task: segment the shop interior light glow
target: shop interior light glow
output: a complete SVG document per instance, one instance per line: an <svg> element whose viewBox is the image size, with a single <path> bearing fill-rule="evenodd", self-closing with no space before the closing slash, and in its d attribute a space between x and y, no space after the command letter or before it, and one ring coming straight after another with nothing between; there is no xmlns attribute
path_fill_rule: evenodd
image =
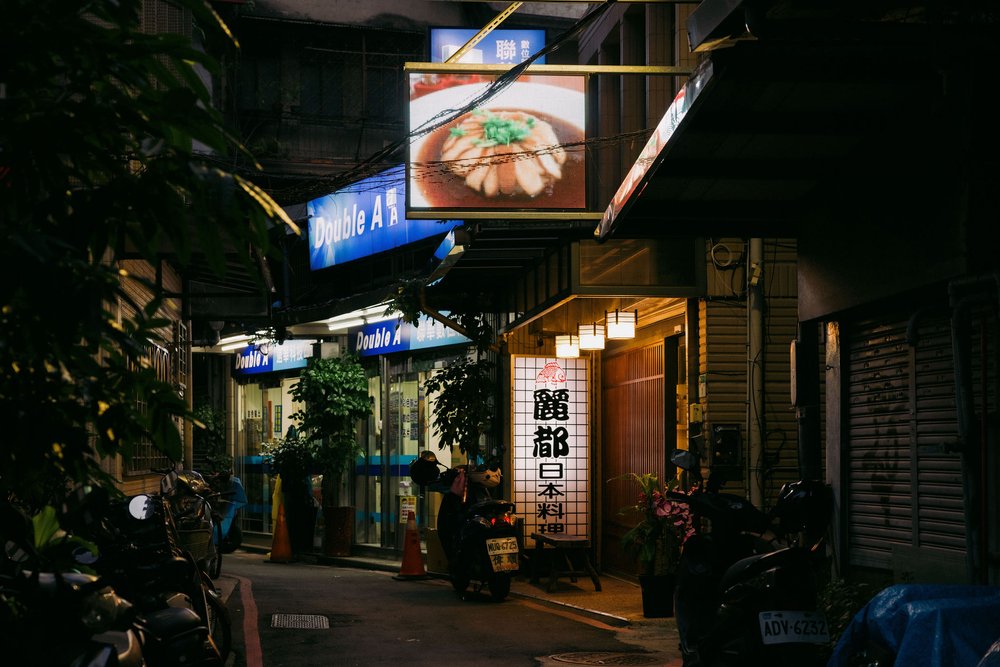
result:
<svg viewBox="0 0 1000 667"><path fill-rule="evenodd" d="M381 303L376 305L356 310L329 318L325 321L330 331L345 331L350 328L372 323L396 319L400 316L395 311L387 315L386 311L388 307L388 303Z"/></svg>
<svg viewBox="0 0 1000 667"><path fill-rule="evenodd" d="M607 338L613 340L633 339L635 335L637 320L637 310L631 312L627 311L619 311L617 308L614 312L605 312L605 317L607 328Z"/></svg>
<svg viewBox="0 0 1000 667"><path fill-rule="evenodd" d="M555 337L556 353L557 358L575 358L579 357L580 343L579 335L558 335Z"/></svg>
<svg viewBox="0 0 1000 667"><path fill-rule="evenodd" d="M605 326L600 324L593 323L591 324L582 324L578 325L579 341L579 350L603 350L605 347Z"/></svg>

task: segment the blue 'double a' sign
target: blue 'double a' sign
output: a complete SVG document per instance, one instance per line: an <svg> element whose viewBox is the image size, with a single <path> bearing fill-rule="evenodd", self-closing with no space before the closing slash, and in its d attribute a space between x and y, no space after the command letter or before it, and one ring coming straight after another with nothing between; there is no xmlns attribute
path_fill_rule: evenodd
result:
<svg viewBox="0 0 1000 667"><path fill-rule="evenodd" d="M308 202L308 232L310 251L310 269L315 271L393 249L449 231L462 222L457 220L410 220L405 218L405 181L403 165L398 165L330 194Z"/></svg>
<svg viewBox="0 0 1000 667"><path fill-rule="evenodd" d="M452 345L470 343L469 339L441 323L426 316L421 316L418 327L397 319L367 324L362 327L350 329L348 335L348 346L350 351L362 357L405 351L417 350Z"/></svg>
<svg viewBox="0 0 1000 667"><path fill-rule="evenodd" d="M260 374L305 367L313 352L313 340L290 340L280 344L273 344L263 347L252 344L244 348L235 355L233 371L236 376L243 376Z"/></svg>

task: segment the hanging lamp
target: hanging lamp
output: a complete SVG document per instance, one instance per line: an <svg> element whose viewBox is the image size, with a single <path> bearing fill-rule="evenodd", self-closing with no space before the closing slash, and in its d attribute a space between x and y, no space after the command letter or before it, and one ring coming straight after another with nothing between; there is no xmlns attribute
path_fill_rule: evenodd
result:
<svg viewBox="0 0 1000 667"><path fill-rule="evenodd" d="M631 311L621 311L617 309L612 312L605 311L605 320L607 328L607 338L611 340L616 340L633 339L635 335L637 320L637 310Z"/></svg>
<svg viewBox="0 0 1000 667"><path fill-rule="evenodd" d="M559 335L555 336L556 355L559 358L575 358L579 357L580 343L580 338L576 335Z"/></svg>
<svg viewBox="0 0 1000 667"><path fill-rule="evenodd" d="M582 324L578 325L579 341L579 350L601 350L605 349L605 325L593 323L591 324Z"/></svg>

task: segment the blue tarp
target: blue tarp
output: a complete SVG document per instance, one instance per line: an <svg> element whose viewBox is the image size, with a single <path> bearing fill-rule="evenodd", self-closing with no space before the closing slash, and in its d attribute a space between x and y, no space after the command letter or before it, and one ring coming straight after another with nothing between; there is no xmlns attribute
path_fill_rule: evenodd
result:
<svg viewBox="0 0 1000 667"><path fill-rule="evenodd" d="M870 639L896 656L895 664L901 666L918 665L924 667L975 667L1000 636L1000 587L971 585L903 585L891 586L883 590L856 614L838 642L827 667L847 667L851 657L863 648Z"/></svg>

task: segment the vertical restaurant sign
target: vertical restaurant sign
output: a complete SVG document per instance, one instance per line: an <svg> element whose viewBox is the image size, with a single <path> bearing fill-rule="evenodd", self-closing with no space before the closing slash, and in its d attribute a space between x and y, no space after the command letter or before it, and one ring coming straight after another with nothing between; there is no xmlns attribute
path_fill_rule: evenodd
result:
<svg viewBox="0 0 1000 667"><path fill-rule="evenodd" d="M562 534L589 539L590 513L590 489L589 396L586 358L560 359L549 357L514 356L512 373L513 405L513 477L514 499L525 526L523 533Z"/></svg>
<svg viewBox="0 0 1000 667"><path fill-rule="evenodd" d="M439 234L445 234L462 221L411 220L404 218L405 194L404 165L398 165L307 203L310 269L315 271L400 247Z"/></svg>
<svg viewBox="0 0 1000 667"><path fill-rule="evenodd" d="M459 62L464 63L489 64L520 64L542 48L545 44L545 29L498 29L492 31L465 54ZM430 62L445 62L479 32L475 29L459 28L430 28ZM544 65L545 59L543 55L535 63Z"/></svg>
<svg viewBox="0 0 1000 667"><path fill-rule="evenodd" d="M251 375L306 367L308 358L313 354L313 340L290 340L280 344L272 344L267 348L262 349L257 345L248 345L235 355L234 374L239 375Z"/></svg>

